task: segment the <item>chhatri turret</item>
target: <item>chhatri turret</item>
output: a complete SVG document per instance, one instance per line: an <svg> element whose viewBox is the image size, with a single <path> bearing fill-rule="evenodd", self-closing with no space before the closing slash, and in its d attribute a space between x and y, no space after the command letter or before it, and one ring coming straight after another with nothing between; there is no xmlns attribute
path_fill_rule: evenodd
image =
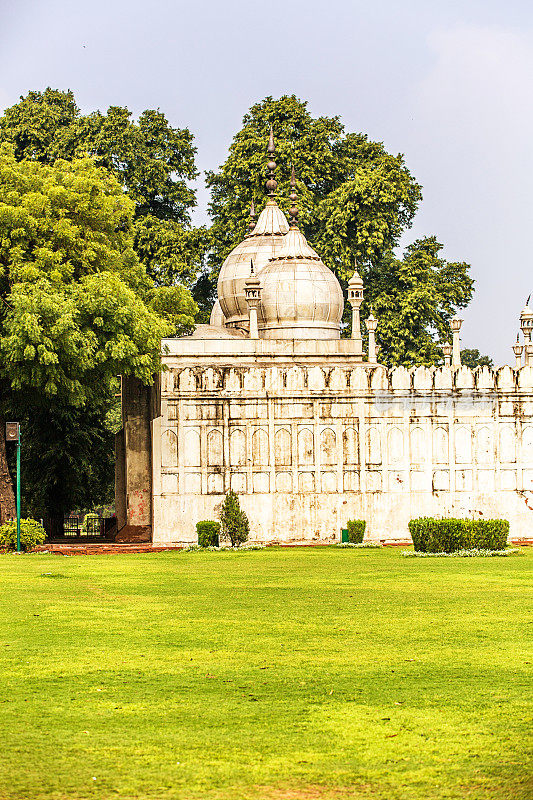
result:
<svg viewBox="0 0 533 800"><path fill-rule="evenodd" d="M521 313L520 320L520 325L524 338L525 365L529 366L533 366L533 344L532 340L533 326L533 312L529 306L531 294L527 299L525 306Z"/></svg>
<svg viewBox="0 0 533 800"><path fill-rule="evenodd" d="M363 301L364 293L364 286L363 281L357 269L357 262L355 259L355 268L352 276L348 283L348 300L352 307L352 328L351 337L358 352L362 352L362 340L360 322L360 307Z"/></svg>
<svg viewBox="0 0 533 800"><path fill-rule="evenodd" d="M230 253L221 268L217 285L218 299L225 326L249 330L249 312L244 287L250 271L250 261L253 260L256 275L260 275L264 266L279 253L283 245L283 240L289 229L286 217L278 206L275 198L277 189L274 134L271 125L267 149L268 159L267 166L268 176L266 183L267 201L256 222L252 228L252 221L255 210L252 203L248 235Z"/></svg>
<svg viewBox="0 0 533 800"><path fill-rule="evenodd" d="M249 338L254 339L258 339L258 312L261 302L261 283L254 270L253 260L251 260L250 267L250 274L244 285L245 296L249 311Z"/></svg>

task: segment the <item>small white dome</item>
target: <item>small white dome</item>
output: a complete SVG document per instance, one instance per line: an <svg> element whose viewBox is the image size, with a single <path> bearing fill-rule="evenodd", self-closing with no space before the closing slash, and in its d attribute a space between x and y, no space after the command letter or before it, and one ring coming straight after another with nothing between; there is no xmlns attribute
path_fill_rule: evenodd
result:
<svg viewBox="0 0 533 800"><path fill-rule="evenodd" d="M225 318L225 325L248 328L249 320L249 313L244 291L244 284L250 274L250 264L253 260L255 273L259 275L266 264L281 251L285 236L289 229L286 217L274 201L269 199L261 213L251 234L235 247L225 260L219 275L217 289L221 311Z"/></svg>
<svg viewBox="0 0 533 800"><path fill-rule="evenodd" d="M340 339L340 326L344 305L342 290L336 277L323 263L318 255L308 244L302 233L297 229L293 229L286 235L281 253L264 267L261 273L262 294L261 301L262 312L261 337L269 339Z"/></svg>

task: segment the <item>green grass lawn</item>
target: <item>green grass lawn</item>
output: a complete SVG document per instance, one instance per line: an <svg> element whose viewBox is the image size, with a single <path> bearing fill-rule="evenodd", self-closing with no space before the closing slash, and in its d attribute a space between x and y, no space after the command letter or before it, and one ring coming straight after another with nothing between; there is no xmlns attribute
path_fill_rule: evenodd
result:
<svg viewBox="0 0 533 800"><path fill-rule="evenodd" d="M377 800L445 798L531 799L531 650L527 650L533 548L507 558L449 559L402 559L399 550L309 549L102 556L9 555L0 557L0 689L0 799L118 798L255 800L370 798Z"/></svg>

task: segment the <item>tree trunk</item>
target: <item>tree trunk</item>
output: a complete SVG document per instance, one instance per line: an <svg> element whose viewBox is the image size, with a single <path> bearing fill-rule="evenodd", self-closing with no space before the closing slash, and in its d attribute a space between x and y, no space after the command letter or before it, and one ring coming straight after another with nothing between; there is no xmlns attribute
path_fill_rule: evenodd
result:
<svg viewBox="0 0 533 800"><path fill-rule="evenodd" d="M12 481L9 471L6 454L6 445L4 435L4 427L0 431L0 525L6 521L15 519L16 515L16 510L15 499ZM0 423L3 423L3 418L0 417Z"/></svg>
<svg viewBox="0 0 533 800"><path fill-rule="evenodd" d="M47 532L48 539L52 540L64 537L64 513L62 509L55 508L51 511L50 509L45 515L44 526Z"/></svg>

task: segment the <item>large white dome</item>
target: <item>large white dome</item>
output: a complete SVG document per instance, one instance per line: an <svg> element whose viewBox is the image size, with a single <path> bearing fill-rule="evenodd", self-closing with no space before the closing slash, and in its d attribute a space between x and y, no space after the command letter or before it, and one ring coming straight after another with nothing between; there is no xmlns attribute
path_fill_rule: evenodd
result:
<svg viewBox="0 0 533 800"><path fill-rule="evenodd" d="M274 200L269 199L261 213L251 234L235 247L226 259L219 274L217 290L220 307L225 319L225 324L234 327L249 328L249 312L244 293L244 283L250 275L250 262L253 261L255 273L259 275L267 263L280 252L285 236L289 229L287 219Z"/></svg>
<svg viewBox="0 0 533 800"><path fill-rule="evenodd" d="M324 264L298 229L292 229L285 237L281 251L263 269L260 276L262 288L261 298L262 318L260 328L262 339L340 339L340 326L344 305L342 290L336 277Z"/></svg>

